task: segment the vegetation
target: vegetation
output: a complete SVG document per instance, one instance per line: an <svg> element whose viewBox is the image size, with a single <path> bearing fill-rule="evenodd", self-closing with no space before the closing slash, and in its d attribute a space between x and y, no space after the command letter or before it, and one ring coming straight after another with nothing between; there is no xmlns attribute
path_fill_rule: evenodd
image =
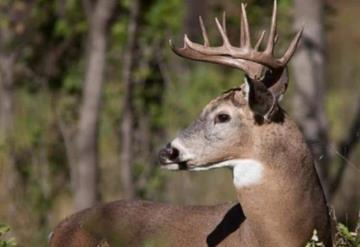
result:
<svg viewBox="0 0 360 247"><path fill-rule="evenodd" d="M11 229L7 226L3 224L0 224L0 247L13 247L17 246L15 238L10 238L6 239L5 237L6 235L10 230Z"/></svg>
<svg viewBox="0 0 360 247"><path fill-rule="evenodd" d="M237 71L208 64L199 64L179 59L169 50L168 39L172 38L175 44L180 45L184 31L194 40L200 41L197 19L199 14L203 15L213 41L220 42L212 17L219 16L222 10L227 11L229 32L234 43L239 34L238 28L239 1L183 0L130 0L114 1L114 7L104 7L106 0L69 0L57 1L35 0L0 0L0 220L11 226L11 233L19 244L26 243L30 246L45 246L49 232L62 219L84 205L76 202L83 190L79 188L80 177L84 178L79 168L80 160L93 153L92 186L84 187L89 202L103 202L131 197L186 204L212 204L235 199L227 170L208 173L172 173L161 171L157 164L157 150L179 130L188 125L208 101L227 89L237 86L242 82L242 75ZM326 133L318 133L322 142L326 136L327 162L319 168L326 170L329 184L335 181L336 189L329 188L332 205L336 208L338 220L354 230L360 203L359 178L360 149L356 146L360 135L359 102L360 60L355 51L359 50L360 36L357 17L360 7L357 0L345 0L340 3L329 3L324 6L324 26L326 33L325 59L324 108L319 109L327 118ZM248 0L248 10L250 21L254 27L254 37L268 26L272 1ZM279 0L279 32L281 37L280 49L293 32L294 0ZM86 99L92 99L95 107L90 109L94 122L92 138L81 145L81 119L85 117ZM338 225L338 246L359 246L359 226L353 234L345 225ZM291 100L299 94L299 84L292 83L282 105L292 116L298 111ZM9 238L9 227L0 224L0 246L15 246L14 238ZM88 76L100 66L90 66L91 56L104 58L103 70ZM96 18L96 8L104 8L108 13L108 19ZM100 36L104 53L93 54ZM96 30L95 19L99 19L103 28ZM125 133L129 133L130 142L125 142ZM310 246L319 246L314 238ZM310 144L321 142L317 140L308 140ZM321 152L316 160L324 160ZM99 92L88 92L97 88Z"/></svg>
<svg viewBox="0 0 360 247"><path fill-rule="evenodd" d="M360 221L359 221L354 231L352 231L346 226L341 223L337 223L336 229L334 237L334 246L339 247L359 247L360 245ZM315 228L313 235L311 239L307 244L306 247L325 247L325 246L321 241L318 236L316 229Z"/></svg>
<svg viewBox="0 0 360 247"><path fill-rule="evenodd" d="M337 233L336 246L347 246L356 247L360 246L360 223L358 223L358 225L355 231L353 232L352 232L344 225L340 223L337 227Z"/></svg>

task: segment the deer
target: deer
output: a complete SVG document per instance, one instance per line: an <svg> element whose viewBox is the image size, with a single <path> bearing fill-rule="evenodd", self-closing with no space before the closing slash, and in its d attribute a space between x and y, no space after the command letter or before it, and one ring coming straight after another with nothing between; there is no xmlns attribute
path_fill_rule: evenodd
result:
<svg viewBox="0 0 360 247"><path fill-rule="evenodd" d="M325 246L332 246L331 221L327 205L311 152L300 130L281 107L279 103L288 86L287 64L293 55L302 34L302 30L298 31L282 57L278 58L274 57L274 47L277 40L276 21L278 3L274 0L270 30L265 49L260 51L265 32L262 32L255 46L251 45L250 30L245 5L241 4L241 19L240 46L232 46L227 36L225 14L221 23L216 17L215 22L223 41L223 45L216 47L210 46L207 32L200 16L200 26L205 44L194 43L185 35L183 48L177 48L170 42L171 49L178 55L187 59L224 65L239 69L245 73L245 80L241 86L228 90L208 103L194 122L181 132L158 153L161 167L168 170L202 171L226 167L231 169L238 202L207 206L192 206L174 205L137 200L131 201L121 200L95 206L76 213L61 222L55 229L51 237L50 246L100 246L104 243L113 246L141 246L151 243L155 246L297 246L304 246L311 238L315 228Z"/></svg>

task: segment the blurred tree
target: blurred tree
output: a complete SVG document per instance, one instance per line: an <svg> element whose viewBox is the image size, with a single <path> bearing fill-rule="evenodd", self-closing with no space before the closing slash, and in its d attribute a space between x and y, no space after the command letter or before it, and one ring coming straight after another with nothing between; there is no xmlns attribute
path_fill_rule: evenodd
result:
<svg viewBox="0 0 360 247"><path fill-rule="evenodd" d="M80 109L80 116L77 136L78 154L78 160L75 186L75 206L77 210L93 205L99 198L98 179L99 175L98 160L98 142L99 122L102 88L104 80L104 73L107 36L107 28L109 20L113 12L116 0L99 0L95 1L87 0L83 0L84 8L86 12L89 27L89 31L87 41L87 63L85 71L85 78L83 88L82 102Z"/></svg>
<svg viewBox="0 0 360 247"><path fill-rule="evenodd" d="M1 86L0 93L0 97L1 101L0 106L1 106L0 111L0 125L1 137L9 133L12 125L13 105L13 98L14 76L14 70L15 62L17 54L12 52L10 54L6 54L6 52L1 52L0 57L0 71L1 75L0 86ZM1 32L0 37L5 37L4 32Z"/></svg>
<svg viewBox="0 0 360 247"><path fill-rule="evenodd" d="M330 130L325 108L326 85L327 63L327 48L325 32L325 14L326 2L323 0L294 0L295 20L295 28L300 29L304 25L304 33L297 50L292 61L294 72L296 93L294 99L294 115L304 134L307 141L312 149L315 159L318 172L326 195L328 199L332 198L339 187L350 155L359 141L358 134L360 130L360 102L354 120L350 125L348 133L343 133L344 137L339 143L336 149L340 153L330 153L332 143L329 140ZM336 172L331 172L332 166L339 162Z"/></svg>
<svg viewBox="0 0 360 247"><path fill-rule="evenodd" d="M134 66L137 58L135 53L138 41L139 15L141 7L141 0L133 0L131 3L127 35L128 35L123 57L123 66L122 79L124 91L123 92L123 107L122 118L120 126L121 136L121 149L120 153L121 167L121 174L123 189L123 194L125 198L134 198L135 194L135 191L133 179L133 160L134 154L133 150L134 140L134 82Z"/></svg>
<svg viewBox="0 0 360 247"><path fill-rule="evenodd" d="M122 75L123 89L122 112L120 127L120 140L121 148L120 155L123 196L127 198L138 197L145 197L155 191L157 186L161 183L154 166L156 154L155 150L159 140L164 134L163 125L159 123L162 107L162 100L165 93L164 86L164 81L170 81L169 72L166 67L165 62L165 54L168 47L163 37L167 35L174 28L181 25L178 21L182 11L177 11L178 15L173 14L179 7L180 1L176 0L172 0L168 2L158 1L142 1L132 1L129 6L129 14L127 26L127 40L124 48L122 60ZM142 29L141 36L137 31Z"/></svg>
<svg viewBox="0 0 360 247"><path fill-rule="evenodd" d="M324 0L294 0L294 8L295 28L300 29L305 24L304 32L298 48L292 61L294 72L296 93L294 99L294 115L302 130L313 152L316 162L317 168L327 196L329 192L328 175L329 166L328 133L328 126L327 119L325 114L324 99L326 93L325 88L326 62L326 45L325 32L324 9Z"/></svg>
<svg viewBox="0 0 360 247"><path fill-rule="evenodd" d="M22 182L16 166L16 141L14 137L15 111L15 93L16 81L18 78L17 71L17 65L24 50L27 41L29 41L30 28L28 24L31 14L31 10L33 6L33 2L17 1L0 1L0 10L2 14L0 17L0 164L0 170L4 170L4 187L3 192L5 195L6 199L14 199L15 192ZM8 205L9 212L13 212L17 205Z"/></svg>
<svg viewBox="0 0 360 247"><path fill-rule="evenodd" d="M0 170L6 174L7 179L2 186L4 186L3 191L0 195L0 200L12 199L12 193L14 193L16 184L19 182L15 165L15 157L13 151L11 136L12 126L13 128L14 106L15 68L15 64L22 47L11 47L12 42L16 41L18 34L14 32L12 24L21 25L22 20L14 20L14 12L15 6L8 1L0 2L0 12L6 12L6 14L0 16L0 150L6 150L8 155L5 157L0 157ZM5 210L11 214L12 214L12 208L10 205Z"/></svg>
<svg viewBox="0 0 360 247"><path fill-rule="evenodd" d="M6 12L7 14L2 16L0 20L0 132L1 136L7 135L10 132L12 124L13 106L14 102L13 95L15 78L14 77L16 61L24 45L19 40L23 37L26 30L25 23L28 16L26 13L29 7L25 2L20 2L2 1L0 4L0 9L3 13Z"/></svg>

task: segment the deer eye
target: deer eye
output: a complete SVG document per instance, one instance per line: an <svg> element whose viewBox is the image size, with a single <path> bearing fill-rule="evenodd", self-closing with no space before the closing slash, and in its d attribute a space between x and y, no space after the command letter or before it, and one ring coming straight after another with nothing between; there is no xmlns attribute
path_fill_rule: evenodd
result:
<svg viewBox="0 0 360 247"><path fill-rule="evenodd" d="M225 123L230 121L231 119L230 115L225 113L218 113L220 114L216 115L215 119L215 123Z"/></svg>

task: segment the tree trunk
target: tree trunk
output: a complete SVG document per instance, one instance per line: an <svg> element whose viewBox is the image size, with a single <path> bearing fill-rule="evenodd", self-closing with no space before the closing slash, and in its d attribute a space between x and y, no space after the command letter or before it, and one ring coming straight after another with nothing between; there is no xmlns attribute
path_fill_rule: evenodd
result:
<svg viewBox="0 0 360 247"><path fill-rule="evenodd" d="M0 54L0 145L6 145L6 153L7 155L0 158L0 170L4 171L4 176L0 176L0 180L3 179L3 186L4 195L7 199L12 197L16 187L19 183L18 174L15 165L15 159L13 143L12 136L14 108L14 69L15 64L16 56L15 54ZM14 210L15 205L10 205L9 210L9 215L12 215Z"/></svg>
<svg viewBox="0 0 360 247"><path fill-rule="evenodd" d="M94 205L99 198L98 179L99 175L98 162L98 134L102 87L104 80L104 75L106 44L106 33L107 25L116 1L114 0L98 0L93 8L91 18L88 18L90 27L88 39L87 56L87 64L85 73L85 77L78 129L77 138L77 153L78 151L77 177L75 193L75 206L77 210Z"/></svg>
<svg viewBox="0 0 360 247"><path fill-rule="evenodd" d="M122 119L120 126L121 144L120 158L121 164L121 175L123 190L123 194L125 198L135 198L135 192L134 183L132 177L133 155L134 124L133 88L133 75L132 75L135 59L134 52L135 54L138 33L140 0L133 0L130 12L130 19L128 29L128 38L123 60L123 76L122 80L124 84L124 95Z"/></svg>
<svg viewBox="0 0 360 247"><path fill-rule="evenodd" d="M294 0L295 14L295 27L298 31L304 24L304 33L296 53L292 61L293 73L295 78L296 92L294 99L294 114L312 150L320 177L326 194L328 195L328 168L330 159L328 148L328 125L326 117L324 104L325 90L324 86L326 69L326 56L325 51L326 49L324 15L324 2L321 0Z"/></svg>
<svg viewBox="0 0 360 247"><path fill-rule="evenodd" d="M15 56L11 54L9 55L0 55L0 136L5 139L8 139L8 134L12 132L10 130L12 126L13 112L13 100L14 76Z"/></svg>

